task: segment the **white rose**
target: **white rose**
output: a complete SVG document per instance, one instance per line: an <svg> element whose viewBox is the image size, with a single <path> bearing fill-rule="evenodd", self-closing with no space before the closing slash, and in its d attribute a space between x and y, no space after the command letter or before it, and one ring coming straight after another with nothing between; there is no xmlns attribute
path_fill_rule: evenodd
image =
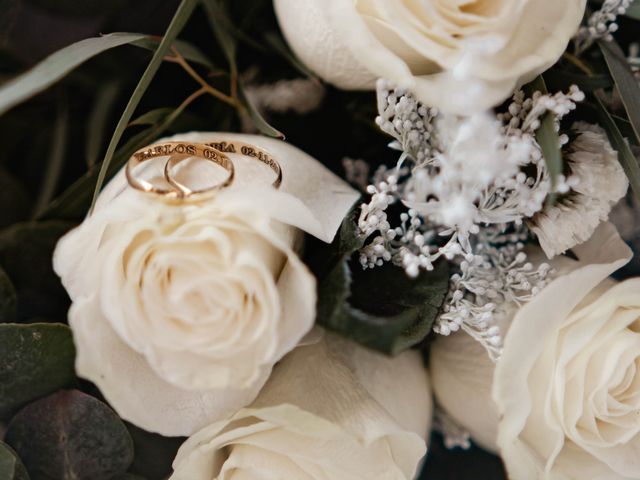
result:
<svg viewBox="0 0 640 480"><path fill-rule="evenodd" d="M438 107L447 113L466 114L472 111L481 111L500 103L509 96L517 85L530 80L556 62L577 30L584 13L586 0L422 0L274 0L277 16L285 36L296 54L320 76L338 87L348 89L371 89L376 78L385 78L413 91L426 105Z"/></svg>
<svg viewBox="0 0 640 480"><path fill-rule="evenodd" d="M255 402L229 419L212 425L195 434L180 449L174 462L174 474L170 480L258 479L361 480L412 480L426 450L425 437L429 432L432 407L427 373L418 352L410 351L393 358L383 356L332 335L328 335L322 342L294 350L279 364Z"/></svg>
<svg viewBox="0 0 640 480"><path fill-rule="evenodd" d="M128 187L122 172L104 189L94 213L79 226L60 240L54 255L54 265L73 302L69 317L77 350L76 368L79 375L94 382L120 415L140 427L167 435L186 435L251 403L264 383L273 365L312 328L315 316L315 279L294 252L304 230L330 242L340 222L358 195L345 183L303 152L288 144L259 136L216 133L191 133L169 139L193 142L240 140L267 149L282 165L284 180L279 191L269 187L273 173L258 161L231 154L237 170L236 183L209 201L196 204L169 204ZM207 183L223 170L201 161L185 165L182 180ZM160 175L161 163L148 162L146 175Z"/></svg>
<svg viewBox="0 0 640 480"><path fill-rule="evenodd" d="M510 477L516 479L591 479L608 480L640 478L640 299L640 278L617 283L607 277L631 259L631 253L611 224L602 224L589 241L573 249L580 261L557 257L552 262L560 274L530 302L518 311L511 322L504 343L504 353L495 367L480 347L471 345L472 340L462 334L436 341L431 356L431 367L435 396L453 417L471 432L480 444L502 455Z"/></svg>

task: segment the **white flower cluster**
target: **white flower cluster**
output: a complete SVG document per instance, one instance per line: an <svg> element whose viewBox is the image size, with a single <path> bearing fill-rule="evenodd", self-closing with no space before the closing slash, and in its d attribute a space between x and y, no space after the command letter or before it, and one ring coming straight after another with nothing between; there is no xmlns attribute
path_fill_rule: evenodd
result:
<svg viewBox="0 0 640 480"><path fill-rule="evenodd" d="M360 262L364 268L372 268L388 261L403 267L409 276L417 276L421 269L431 270L435 261L443 257L457 265L460 271L452 276L444 311L434 326L435 332L446 335L462 329L481 343L494 361L500 356L502 344L498 322L509 307L527 302L546 283L550 270L546 263L535 269L522 250L528 235L523 222L543 210L546 199L550 192L567 193L576 185L575 179L561 176L552 184L541 150L534 137L542 116L551 111L558 131L561 118L575 108L575 103L584 99L584 94L573 86L567 94L544 95L537 92L527 99L522 91L516 93L506 112L498 115L483 114L470 117L446 116L422 105L408 92L394 88L385 81L378 81L378 125L395 139L390 146L403 152L395 169L378 171L367 191L371 196L370 202L362 206L358 224L360 234L369 240L360 253ZM399 215L400 225L392 227L387 209L395 203L407 209ZM561 145L569 142L567 135L560 135Z"/></svg>
<svg viewBox="0 0 640 480"><path fill-rule="evenodd" d="M396 139L390 146L402 151L397 167L391 170L379 172L367 191L372 195L369 203L362 206L359 227L362 236L371 240L361 251L360 262L366 268L371 268L387 260L403 266L409 275L416 276L420 269L431 270L435 261L443 255L450 260L458 256L473 254L469 239L487 225L520 224L541 210L549 192L566 193L572 187L572 180L560 176L553 187L541 151L534 135L542 115L552 112L559 130L559 120L585 97L575 86L568 94L542 95L538 93L527 99L522 92L517 92L507 112L496 117L486 114L469 117L445 116L423 106L410 93L395 89L382 79L378 84L378 125ZM389 206L399 201L409 210L401 216L401 225L392 229L386 212ZM562 135L561 142L566 143L569 137Z"/></svg>
<svg viewBox="0 0 640 480"><path fill-rule="evenodd" d="M491 359L496 361L502 353L502 342L499 325L513 307L522 305L538 293L546 284L552 272L548 264L543 262L536 269L523 250L528 235L524 228L517 229L514 233L502 234L493 226L482 230L478 236L481 240L474 245L474 254L459 262L459 272L451 276L450 289L441 314L434 325L434 332L444 335L448 335L459 330L464 331L485 347Z"/></svg>
<svg viewBox="0 0 640 480"><path fill-rule="evenodd" d="M600 9L592 13L589 18L586 25L581 27L574 39L576 51L577 55L581 53L591 46L593 42L599 39L604 39L610 42L613 38L612 34L618 30L618 25L616 21L619 15L624 15L633 2L633 0L604 0Z"/></svg>

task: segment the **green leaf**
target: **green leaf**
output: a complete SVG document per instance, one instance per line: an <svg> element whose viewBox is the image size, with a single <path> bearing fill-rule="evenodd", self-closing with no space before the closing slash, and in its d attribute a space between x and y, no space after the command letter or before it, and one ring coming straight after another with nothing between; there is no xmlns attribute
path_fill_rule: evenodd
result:
<svg viewBox="0 0 640 480"><path fill-rule="evenodd" d="M215 65L211 61L203 52L191 43L181 40L174 40L173 45L172 45L185 59L206 67L211 70L215 69ZM155 51L162 39L162 37L150 36L146 36L139 40L132 42L132 45L140 47L148 50Z"/></svg>
<svg viewBox="0 0 640 480"><path fill-rule="evenodd" d="M172 470L172 463L180 446L186 439L182 437L166 437L143 430L131 424L126 424L134 443L135 455L134 461L129 470L131 472L152 479L168 478Z"/></svg>
<svg viewBox="0 0 640 480"><path fill-rule="evenodd" d="M218 0L203 0L203 5L210 25L213 31L215 37L222 50L224 55L228 62L233 76L236 76L237 72L236 54L237 52L237 40L233 30L233 25L228 12L222 3Z"/></svg>
<svg viewBox="0 0 640 480"><path fill-rule="evenodd" d="M87 123L87 130L85 148L85 156L87 165L90 169L97 162L103 142L108 118L110 112L119 92L120 86L118 82L110 82L99 88L96 94L95 101L88 118Z"/></svg>
<svg viewBox="0 0 640 480"><path fill-rule="evenodd" d="M18 76L0 86L0 116L16 105L51 86L75 68L89 59L109 49L126 44L145 37L143 34L123 33L115 33L99 37L86 39L73 44L54 53L23 74Z"/></svg>
<svg viewBox="0 0 640 480"><path fill-rule="evenodd" d="M628 143L621 133L616 123L609 113L600 99L594 95L595 104L600 121L600 125L604 128L613 147L618 153L618 159L626 174L629 180L630 185L636 196L640 201L640 167L636 158L630 148Z"/></svg>
<svg viewBox="0 0 640 480"><path fill-rule="evenodd" d="M547 112L540 120L540 127L536 130L535 135L536 140L541 148L550 177L552 186L555 186L558 176L563 172L563 162L559 136L555 129L552 112ZM544 95L548 93L546 85L542 76L539 76L529 84L529 89L533 91L541 91ZM555 194L551 193L548 198L548 202L552 205L555 201Z"/></svg>
<svg viewBox="0 0 640 480"><path fill-rule="evenodd" d="M62 324L46 324L0 324L0 418L5 418L19 408L36 399L69 385L75 379L74 368L75 351L70 328Z"/></svg>
<svg viewBox="0 0 640 480"><path fill-rule="evenodd" d="M563 70L554 69L546 71L543 76L546 83L551 90L566 90L572 85L577 85L583 92L591 92L595 90L609 88L614 85L612 78L607 74L599 74L589 75L579 74Z"/></svg>
<svg viewBox="0 0 640 480"><path fill-rule="evenodd" d="M31 222L19 223L0 231L0 263L12 280L18 289L26 286L47 289L56 287L59 283L58 277L54 272L51 263L52 254L56 244L60 237L76 224L60 221L46 221L44 222Z"/></svg>
<svg viewBox="0 0 640 480"><path fill-rule="evenodd" d="M279 54L284 58L297 70L302 74L313 79L318 79L317 75L311 70L301 61L297 57L283 40L282 37L275 32L270 32L265 35L265 41Z"/></svg>
<svg viewBox="0 0 640 480"><path fill-rule="evenodd" d="M352 218L348 217L342 225L340 235L333 245L335 265L319 282L318 323L365 346L388 354L395 355L422 341L429 333L447 293L449 278L448 264L443 261L437 263L432 272L421 272L419 276L413 279L407 276L402 268L389 264L363 271L359 264L351 268L351 256L363 243L356 235L356 226Z"/></svg>
<svg viewBox="0 0 640 480"><path fill-rule="evenodd" d="M93 197L92 206L94 205L106 177L113 156L124 131L141 99L156 73L169 49L180 32L184 27L191 15L199 0L182 0L164 36L136 87L123 113L118 122L104 157L98 176Z"/></svg>
<svg viewBox="0 0 640 480"><path fill-rule="evenodd" d="M14 450L5 443L0 441L0 479L7 480L29 480L29 476L24 466Z"/></svg>
<svg viewBox="0 0 640 480"><path fill-rule="evenodd" d="M636 136L636 140L640 141L640 86L637 80L631 71L625 55L623 51L615 41L607 42L599 39L598 43L603 54L608 67L611 74Z"/></svg>
<svg viewBox="0 0 640 480"><path fill-rule="evenodd" d="M162 121L168 117L175 109L171 107L161 107L163 108L158 108L145 113L130 122L129 126L154 125Z"/></svg>
<svg viewBox="0 0 640 480"><path fill-rule="evenodd" d="M49 153L43 178L43 183L34 206L34 217L38 215L46 206L50 202L54 195L62 172L67 148L69 116L67 103L65 97L60 97L58 104L58 109L55 121L54 121L51 139L51 144L49 148Z"/></svg>
<svg viewBox="0 0 640 480"><path fill-rule="evenodd" d="M255 127L262 133L268 136L285 140L285 135L267 122L258 111L246 95L243 87L240 81L238 83L238 95L239 99L247 111Z"/></svg>
<svg viewBox="0 0 640 480"><path fill-rule="evenodd" d="M15 321L16 316L17 304L16 293L13 284L4 269L0 268L0 323L6 323Z"/></svg>
<svg viewBox="0 0 640 480"><path fill-rule="evenodd" d="M75 390L61 391L32 403L20 411L10 422L4 439L18 454L24 463L33 480L68 479L86 479L107 480L125 473L133 459L133 442L123 423L109 407L95 398Z"/></svg>

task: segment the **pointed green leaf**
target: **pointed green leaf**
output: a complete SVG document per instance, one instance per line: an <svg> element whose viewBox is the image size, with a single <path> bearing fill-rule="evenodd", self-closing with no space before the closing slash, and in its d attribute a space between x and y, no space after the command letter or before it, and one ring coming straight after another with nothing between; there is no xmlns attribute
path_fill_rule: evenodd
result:
<svg viewBox="0 0 640 480"><path fill-rule="evenodd" d="M86 39L73 44L54 53L23 74L0 86L0 115L7 111L16 105L51 86L75 68L89 59L109 49L126 44L145 37L143 34L125 33L114 33L99 37Z"/></svg>
<svg viewBox="0 0 640 480"><path fill-rule="evenodd" d="M64 390L31 403L14 416L8 425L5 440L18 454L34 480L55 479L83 479L108 480L125 473L131 464L134 456L133 442L124 425L112 409L97 399L76 390Z"/></svg>
<svg viewBox="0 0 640 480"><path fill-rule="evenodd" d="M625 55L619 45L614 41L609 41L600 40L598 43L606 61L608 67L628 116L636 136L636 140L640 142L640 85L631 70Z"/></svg>
<svg viewBox="0 0 640 480"><path fill-rule="evenodd" d="M553 115L548 111L540 120L540 127L536 130L535 135L536 140L542 151L549 174L552 186L555 186L558 176L563 172L563 162L559 136L554 126ZM542 76L539 76L528 85L530 91L541 91L544 95L548 93L546 85ZM555 194L550 194L548 200L552 205L555 201Z"/></svg>
<svg viewBox="0 0 640 480"><path fill-rule="evenodd" d="M191 15L199 0L182 0L175 14L160 43L146 69L139 81L115 129L107 150L98 175L93 197L92 206L94 205L108 172L109 166L124 131L132 117L137 106L160 66L164 58L177 36L184 27Z"/></svg>
<svg viewBox="0 0 640 480"><path fill-rule="evenodd" d="M74 368L75 352L71 332L68 326L61 324L0 324L0 419L5 418L19 408L36 399L69 385L75 379Z"/></svg>
<svg viewBox="0 0 640 480"><path fill-rule="evenodd" d="M110 82L103 86L97 91L95 100L87 121L87 130L85 148L85 156L87 165L90 169L97 162L103 142L108 118L114 103L120 90L120 86L118 82Z"/></svg>
<svg viewBox="0 0 640 480"><path fill-rule="evenodd" d="M202 51L192 44L183 40L175 39L172 46L187 60L204 66L211 70L215 68L214 64L211 61ZM162 39L162 37L150 36L145 36L144 38L132 42L132 45L147 49L152 51L156 50Z"/></svg>
<svg viewBox="0 0 640 480"><path fill-rule="evenodd" d="M29 480L29 476L24 466L14 450L5 443L0 441L0 479L7 480Z"/></svg>
<svg viewBox="0 0 640 480"><path fill-rule="evenodd" d="M594 96L597 111L600 121L600 125L604 128L613 147L618 153L618 159L624 170L629 180L630 185L637 198L640 199L640 167L636 158L631 150L627 141L623 136L615 122L600 99L596 96Z"/></svg>
<svg viewBox="0 0 640 480"><path fill-rule="evenodd" d="M241 82L239 82L238 95L240 100L247 111L254 125L259 131L265 135L283 140L285 139L285 135L281 132L269 124L255 107L245 93Z"/></svg>

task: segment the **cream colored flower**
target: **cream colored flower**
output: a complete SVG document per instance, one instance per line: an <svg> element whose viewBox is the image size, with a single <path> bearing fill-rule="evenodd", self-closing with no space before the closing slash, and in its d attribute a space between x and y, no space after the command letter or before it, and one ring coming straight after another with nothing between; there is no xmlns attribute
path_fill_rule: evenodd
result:
<svg viewBox="0 0 640 480"><path fill-rule="evenodd" d="M579 262L560 257L552 261L560 274L529 303L516 313L508 328L502 357L494 369L481 348L469 344L466 336L439 339L432 352L431 365L435 396L453 417L471 431L483 446L500 452L512 479L583 479L616 480L640 478L640 301L640 278L617 283L607 277L631 259L631 253L610 224L602 224L589 242L574 248Z"/></svg>
<svg viewBox="0 0 640 480"><path fill-rule="evenodd" d="M571 173L571 182L577 182L566 197L536 215L528 222L531 230L536 234L543 250L549 258L562 253L574 246L589 239L599 224L607 220L612 207L627 193L628 183L626 175L618 160L618 153L611 146L606 136L606 132L600 127L582 122L578 122L572 126L578 135L570 144L568 153L565 157Z"/></svg>
<svg viewBox="0 0 640 480"><path fill-rule="evenodd" d="M530 80L556 62L577 30L584 13L586 0L422 0L274 0L277 16L286 38L297 55L321 77L341 88L352 89L372 89L376 78L385 78L413 91L423 103L440 108L448 113L467 114L485 110L505 100L517 85Z"/></svg>
<svg viewBox="0 0 640 480"><path fill-rule="evenodd" d="M77 349L77 370L79 375L94 382L122 417L146 429L169 435L187 435L208 423L228 415L251 402L267 378L274 363L294 347L313 326L315 315L315 279L295 253L305 230L329 242L357 194L317 162L291 145L262 137L204 133L179 136L180 140L197 142L236 139L266 148L281 162L285 180L279 192L269 187L271 171L255 160L232 158L238 167L237 185L202 203L169 204L128 187L121 173L102 193L96 211L58 243L53 263L73 301L69 316ZM219 172L203 162L186 165L181 174L188 180L207 183L207 177ZM149 162L149 175L160 165ZM323 198L325 189L333 194Z"/></svg>
<svg viewBox="0 0 640 480"><path fill-rule="evenodd" d="M300 347L288 355L275 369L270 379L254 403L228 420L216 423L198 432L181 447L175 460L173 480L238 480L242 479L333 480L412 480L426 449L425 439L430 427L432 408L427 373L417 352L410 351L393 358L383 356L329 334L327 339L310 346Z"/></svg>

